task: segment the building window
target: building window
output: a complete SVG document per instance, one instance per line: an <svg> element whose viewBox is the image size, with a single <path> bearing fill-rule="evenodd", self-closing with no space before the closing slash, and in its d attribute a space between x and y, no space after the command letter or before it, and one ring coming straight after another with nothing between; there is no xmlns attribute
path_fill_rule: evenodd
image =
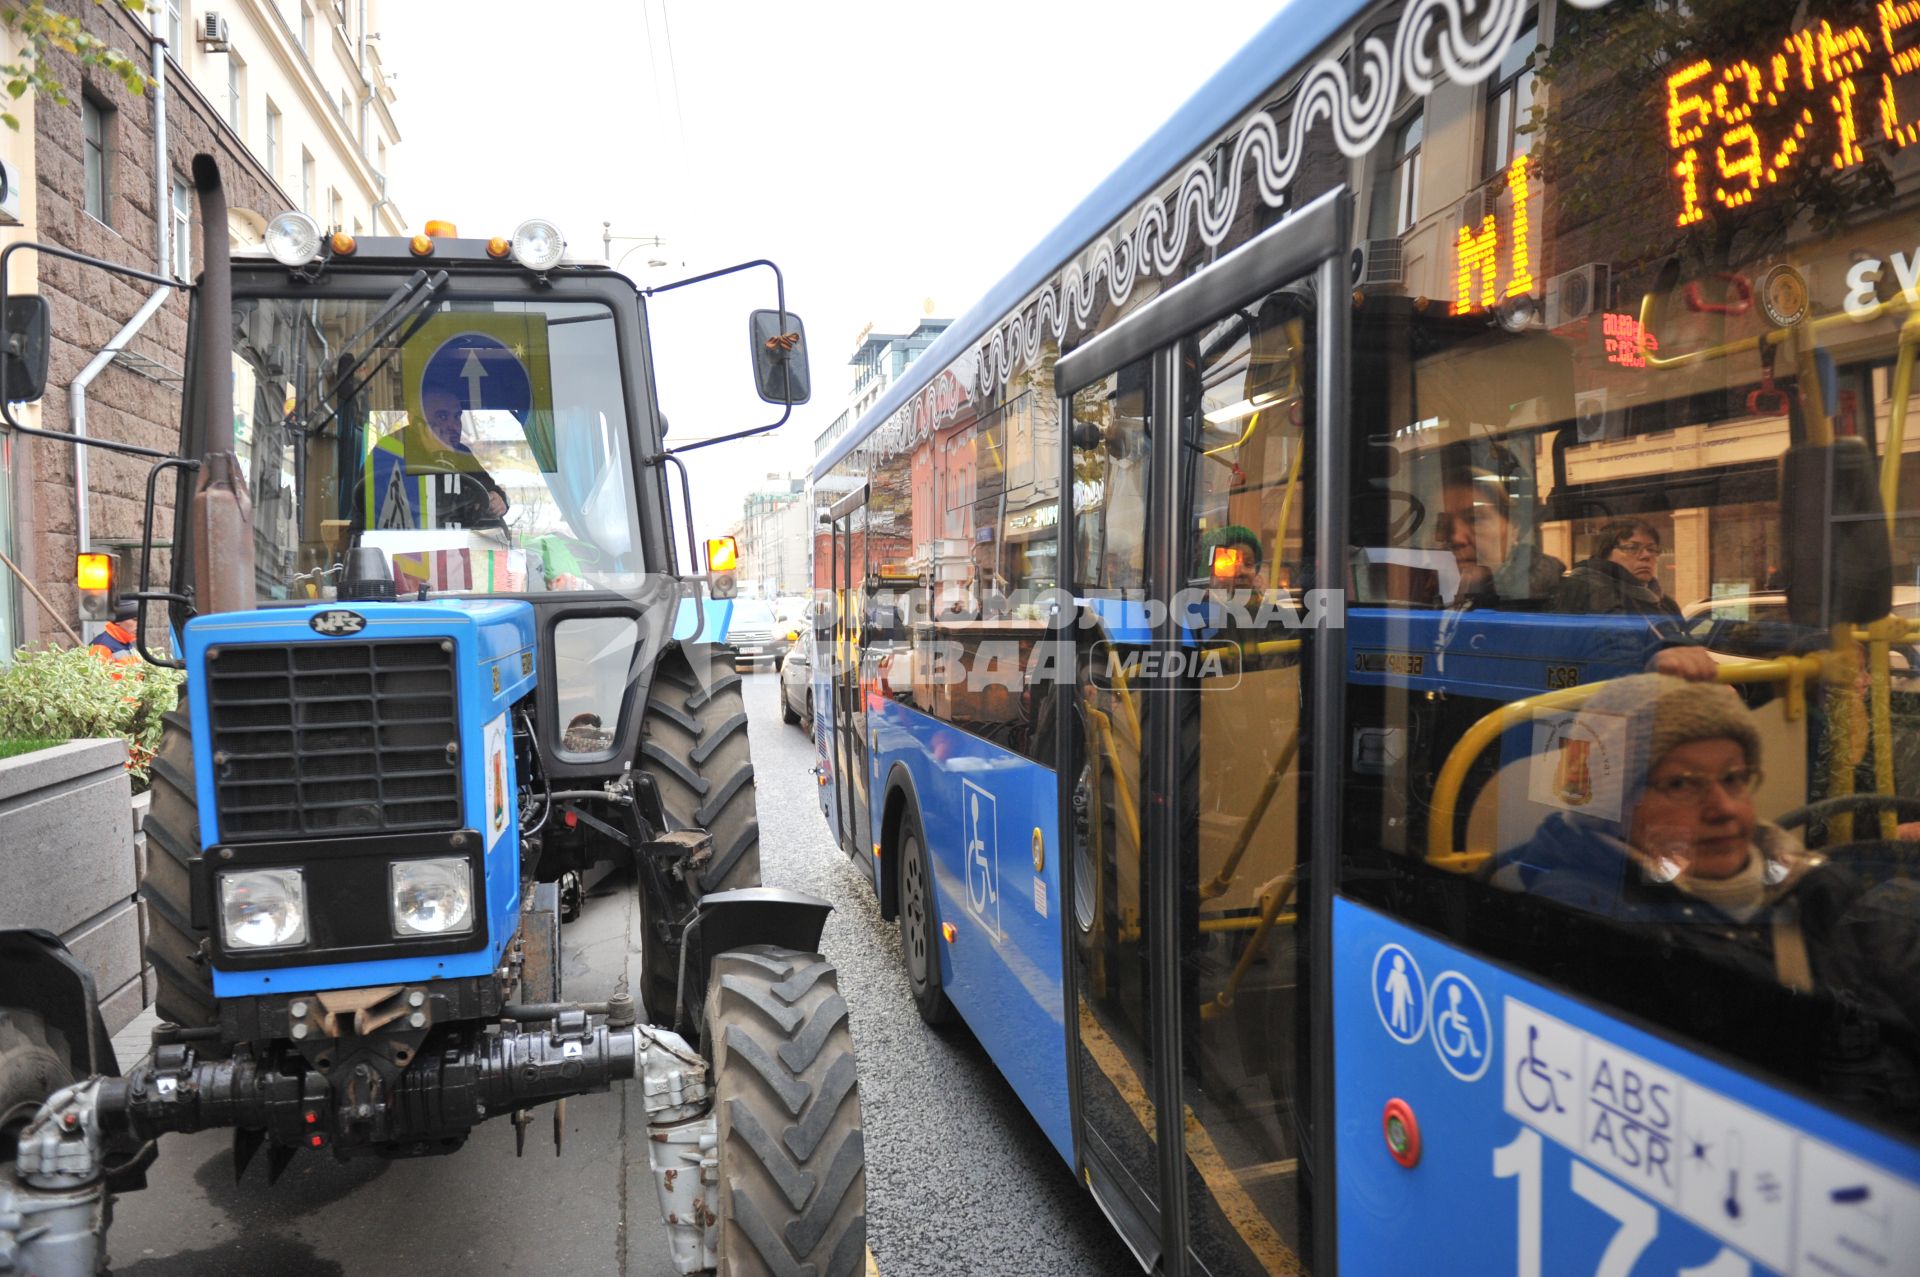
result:
<svg viewBox="0 0 1920 1277"><path fill-rule="evenodd" d="M344 229L344 200L337 189L329 189L329 208L328 225L331 230Z"/></svg>
<svg viewBox="0 0 1920 1277"><path fill-rule="evenodd" d="M172 185L172 269L175 277L184 280L191 277L192 206L190 188L186 181L175 176Z"/></svg>
<svg viewBox="0 0 1920 1277"><path fill-rule="evenodd" d="M110 223L109 208L111 193L111 141L114 109L83 95L82 105L84 142L85 206L87 212L102 223Z"/></svg>
<svg viewBox="0 0 1920 1277"><path fill-rule="evenodd" d="M300 6L300 42L302 49L311 54L313 49L315 28L314 14L310 4L303 0Z"/></svg>
<svg viewBox="0 0 1920 1277"><path fill-rule="evenodd" d="M316 194L316 168L314 156L302 147L301 170L301 209L310 214L314 211Z"/></svg>
<svg viewBox="0 0 1920 1277"><path fill-rule="evenodd" d="M168 43L176 58L181 58L184 39L184 26L182 8L182 0L166 0L166 34Z"/></svg>
<svg viewBox="0 0 1920 1277"><path fill-rule="evenodd" d="M1417 113L1391 131L1391 148L1383 158L1389 167L1380 176L1374 187L1369 217L1371 238L1381 239L1397 237L1405 233L1418 219L1422 145L1424 128L1424 114Z"/></svg>
<svg viewBox="0 0 1920 1277"><path fill-rule="evenodd" d="M1506 53L1487 91L1482 172L1483 180L1490 179L1505 169L1515 156L1530 153L1532 136L1517 131L1527 123L1534 87L1534 62L1537 51L1537 31L1534 23L1529 22Z"/></svg>
<svg viewBox="0 0 1920 1277"><path fill-rule="evenodd" d="M245 87L245 64L237 54L229 50L228 55L227 99L227 120L235 133L244 139Z"/></svg>
<svg viewBox="0 0 1920 1277"><path fill-rule="evenodd" d="M266 131L265 136L265 164L269 175L276 183L281 179L282 114L269 98L265 104Z"/></svg>

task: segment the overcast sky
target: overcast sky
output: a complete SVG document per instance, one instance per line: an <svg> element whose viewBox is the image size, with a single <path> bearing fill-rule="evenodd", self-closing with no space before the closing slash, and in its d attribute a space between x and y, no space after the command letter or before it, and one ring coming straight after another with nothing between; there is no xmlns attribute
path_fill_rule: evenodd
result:
<svg viewBox="0 0 1920 1277"><path fill-rule="evenodd" d="M924 312L961 316L1273 15L1281 0L973 1L941 5L659 0L617 4L590 0L466 0L455 6L387 0L380 14L383 60L395 76L401 146L392 158L394 193L414 229L433 216L454 219L465 237L503 234L530 215L559 221L574 252L601 256L604 221L616 236L663 237L662 246L615 239L611 252L639 282L657 283L754 257L774 258L785 273L789 305L807 324L815 393L776 436L691 453L700 536L738 517L742 497L773 474L810 470L813 440L846 406L855 338L865 324L900 332ZM671 443L717 434L777 417L750 395L745 312L774 304L770 274L759 271L734 283L659 298L653 311Z"/></svg>

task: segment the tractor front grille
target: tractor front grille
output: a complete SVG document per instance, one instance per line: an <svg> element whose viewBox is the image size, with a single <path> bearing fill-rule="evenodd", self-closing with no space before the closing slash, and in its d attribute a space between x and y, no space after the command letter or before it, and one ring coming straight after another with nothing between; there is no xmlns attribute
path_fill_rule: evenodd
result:
<svg viewBox="0 0 1920 1277"><path fill-rule="evenodd" d="M273 646L238 645L211 649L206 659L214 792L220 841L239 842L354 833L455 829L462 826L456 682L452 642L432 641L321 642Z"/></svg>

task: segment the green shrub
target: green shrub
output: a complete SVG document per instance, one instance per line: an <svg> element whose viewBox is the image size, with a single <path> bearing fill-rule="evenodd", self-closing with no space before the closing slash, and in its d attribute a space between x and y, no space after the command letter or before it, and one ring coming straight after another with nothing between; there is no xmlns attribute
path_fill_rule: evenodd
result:
<svg viewBox="0 0 1920 1277"><path fill-rule="evenodd" d="M64 744L63 740L47 738L0 738L0 760Z"/></svg>
<svg viewBox="0 0 1920 1277"><path fill-rule="evenodd" d="M162 731L162 715L176 706L182 673L146 664L104 660L88 648L49 648L16 651L12 665L0 669L0 738L66 740L118 736L126 741L134 792L148 788L150 765Z"/></svg>

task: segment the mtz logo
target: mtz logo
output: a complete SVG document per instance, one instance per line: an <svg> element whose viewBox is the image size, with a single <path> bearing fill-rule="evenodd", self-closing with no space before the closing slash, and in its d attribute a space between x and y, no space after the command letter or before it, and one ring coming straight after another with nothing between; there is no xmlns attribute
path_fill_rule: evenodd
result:
<svg viewBox="0 0 1920 1277"><path fill-rule="evenodd" d="M315 614L309 621L310 627L317 633L328 636L336 636L357 634L365 628L367 622L365 616L349 610L330 610Z"/></svg>

